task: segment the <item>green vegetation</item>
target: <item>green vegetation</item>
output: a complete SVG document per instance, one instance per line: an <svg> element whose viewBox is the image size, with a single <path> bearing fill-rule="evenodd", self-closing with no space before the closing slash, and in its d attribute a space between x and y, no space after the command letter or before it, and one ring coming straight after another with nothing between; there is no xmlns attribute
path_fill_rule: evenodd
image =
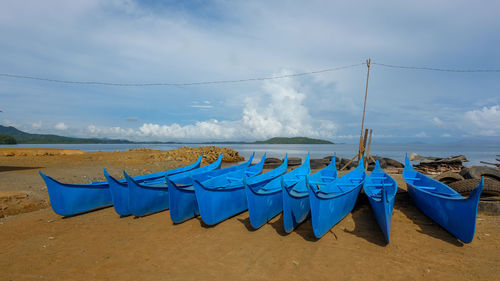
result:
<svg viewBox="0 0 500 281"><path fill-rule="evenodd" d="M11 136L3 134L0 134L0 144L17 144L17 143L16 139Z"/></svg>
<svg viewBox="0 0 500 281"><path fill-rule="evenodd" d="M12 137L17 143L24 144L84 144L107 143L133 143L126 140L106 139L86 138L77 138L67 137L49 134L32 134L21 131L11 126L8 127L0 125L0 134Z"/></svg>
<svg viewBox="0 0 500 281"><path fill-rule="evenodd" d="M253 143L258 144L332 144L334 143L326 140L316 139L315 139L304 137L293 137L289 138L283 137L276 137L263 141L257 141Z"/></svg>

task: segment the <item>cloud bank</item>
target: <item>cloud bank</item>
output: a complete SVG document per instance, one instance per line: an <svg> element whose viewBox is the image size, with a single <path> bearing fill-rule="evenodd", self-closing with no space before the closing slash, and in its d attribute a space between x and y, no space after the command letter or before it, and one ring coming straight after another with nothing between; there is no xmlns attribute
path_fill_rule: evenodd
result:
<svg viewBox="0 0 500 281"><path fill-rule="evenodd" d="M170 124L162 124L146 123L137 129L126 129L118 127L98 127L92 124L88 128L89 134L94 137L127 137L135 139L174 140L198 139L203 140L229 140L262 139L278 136L292 137L297 136L305 136L325 138L334 138L337 128L334 122L315 118L304 104L307 95L296 89L300 88L297 82L290 78L263 82L262 93L245 98L241 119L232 121L220 121L215 119L205 120L182 126L176 123Z"/></svg>

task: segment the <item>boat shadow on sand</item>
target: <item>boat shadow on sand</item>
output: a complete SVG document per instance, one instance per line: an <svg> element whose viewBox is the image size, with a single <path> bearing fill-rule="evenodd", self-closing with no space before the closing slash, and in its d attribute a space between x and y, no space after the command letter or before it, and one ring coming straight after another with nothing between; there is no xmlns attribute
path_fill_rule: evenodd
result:
<svg viewBox="0 0 500 281"><path fill-rule="evenodd" d="M402 213L416 225L420 228L416 232L422 233L449 243L458 247L462 247L465 245L455 237L425 215L412 203L409 194L404 190L398 189L398 193L396 197L394 208ZM393 227L397 227L397 225L393 225Z"/></svg>
<svg viewBox="0 0 500 281"><path fill-rule="evenodd" d="M97 208L93 209L83 212L71 215L69 215L61 216L61 219L65 219L63 220L69 219L83 215L96 212L102 210L110 208L112 208L112 205L106 205L108 206L104 206Z"/></svg>
<svg viewBox="0 0 500 281"><path fill-rule="evenodd" d="M349 230L348 228L344 228L343 232L354 235L376 245L380 246L385 247L387 244L381 230L378 225L374 214L369 203L367 196L364 194L360 194L358 198L354 208L351 213L352 219L354 223L354 230ZM345 220L346 218L342 219Z"/></svg>
<svg viewBox="0 0 500 281"><path fill-rule="evenodd" d="M33 167L15 166L0 166L0 172L7 172L11 171L26 170L36 169L38 170L46 167Z"/></svg>
<svg viewBox="0 0 500 281"><path fill-rule="evenodd" d="M319 240L319 239L315 237L312 228L312 223L309 215L305 220L304 222L303 222L295 228L292 232L297 234L303 238L305 240L311 242L315 242ZM287 236L292 234L293 233L288 233L284 230L283 221L283 215L281 212L281 214L266 224L268 224L274 228L277 233L282 236Z"/></svg>

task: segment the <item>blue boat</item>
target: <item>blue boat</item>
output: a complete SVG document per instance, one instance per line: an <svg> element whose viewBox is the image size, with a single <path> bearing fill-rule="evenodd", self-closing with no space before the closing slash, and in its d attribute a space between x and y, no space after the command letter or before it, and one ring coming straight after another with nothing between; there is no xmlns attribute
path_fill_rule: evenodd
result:
<svg viewBox="0 0 500 281"><path fill-rule="evenodd" d="M283 211L283 191L282 186L285 181L289 185L290 185L298 181L310 173L310 163L306 160L302 165L278 178L276 178L268 183L260 182L254 178L245 181L245 186L250 222L253 228L258 229L263 225ZM287 167L287 157L285 157L282 166Z"/></svg>
<svg viewBox="0 0 500 281"><path fill-rule="evenodd" d="M62 183L46 175L39 171L46 184L52 209L57 214L63 216L68 216L77 214L109 206L112 204L111 194L107 183L77 184L72 184Z"/></svg>
<svg viewBox="0 0 500 281"><path fill-rule="evenodd" d="M72 184L62 183L44 174L41 171L39 172L46 184L52 209L58 214L64 216L68 216L106 207L112 205L112 196L107 181L94 182L90 184ZM157 182L168 173L173 174L191 170L200 166L202 156L200 156L196 162L187 166L167 171L134 177L138 182ZM121 179L117 182L125 183L126 179Z"/></svg>
<svg viewBox="0 0 500 281"><path fill-rule="evenodd" d="M308 177L308 173L303 173L301 179L290 182L284 181L282 186L283 194L282 202L283 206L283 225L285 232L289 233L295 229L299 225L306 220L310 212L309 194L306 179L309 178L319 184L323 184L335 180L337 177L337 172L335 164L336 159L335 155L328 166L320 170ZM309 155L306 160L309 161Z"/></svg>
<svg viewBox="0 0 500 281"><path fill-rule="evenodd" d="M199 209L193 185L193 177L200 181L204 181L215 177L231 173L239 170L243 170L249 167L254 157L253 153L248 161L242 164L237 165L222 169L219 169L208 172L190 172L166 177L169 190L170 210L170 217L174 223L180 223L199 215Z"/></svg>
<svg viewBox="0 0 500 281"><path fill-rule="evenodd" d="M245 177L250 178L259 174L262 170L266 158L264 154L260 163L256 165L243 170L216 177L200 183L197 179L193 179L195 192L202 220L208 225L214 225L226 219L244 211L248 209L243 181ZM258 176L259 181L268 182L287 171L281 167Z"/></svg>
<svg viewBox="0 0 500 281"><path fill-rule="evenodd" d="M311 216L313 232L316 238L320 238L332 227L348 214L354 207L358 196L366 176L363 160L362 158L358 165L354 170L335 180L326 184L318 184L312 181L307 183L309 190L309 195Z"/></svg>
<svg viewBox="0 0 500 281"><path fill-rule="evenodd" d="M390 241L390 233L394 203L397 190L397 184L395 180L383 171L377 158L373 171L371 173L366 179L363 185L364 192L366 194L371 205L377 221L382 231L386 241L388 244Z"/></svg>
<svg viewBox="0 0 500 281"><path fill-rule="evenodd" d="M465 198L448 186L417 171L413 168L407 156L405 162L405 167L403 171L403 177L407 185L408 192L412 200L417 207L421 211L440 225L450 233L465 243L470 243L473 239L475 231L478 204L483 188L483 178L476 188Z"/></svg>
<svg viewBox="0 0 500 281"><path fill-rule="evenodd" d="M108 181L112 199L114 208L117 213L122 216L126 216L132 214L129 207L129 191L127 182L123 183L113 177L107 173L107 171L103 168L105 177ZM186 167L165 171L164 170L165 177L162 178L151 178L145 181L144 176L133 177L134 181L143 185L146 185L160 187L166 185L164 178L169 175L174 176L184 176L188 173L201 173L211 171L220 168L222 160L222 152L218 158L215 162L206 166L185 171Z"/></svg>

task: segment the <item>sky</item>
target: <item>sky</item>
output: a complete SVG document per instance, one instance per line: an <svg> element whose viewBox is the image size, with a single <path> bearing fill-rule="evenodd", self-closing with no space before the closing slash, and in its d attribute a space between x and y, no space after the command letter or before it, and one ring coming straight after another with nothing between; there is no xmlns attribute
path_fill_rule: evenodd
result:
<svg viewBox="0 0 500 281"><path fill-rule="evenodd" d="M361 64L369 57L375 63L455 69L500 69L500 38L499 1L435 1L229 1L134 1L130 0L20 1L0 1L0 73L75 81L94 81L114 83L184 83L280 76L359 64L354 67L309 75L246 82L174 86L127 87L80 84L65 84L0 76L0 123L33 133L53 133L67 136L129 139L139 141L250 141L278 137L304 136L348 143L358 143L362 116L367 67ZM365 127L373 129L374 142L385 143L425 142L430 143L495 140L500 136L500 72L456 73L388 68L373 63L370 70Z"/></svg>

